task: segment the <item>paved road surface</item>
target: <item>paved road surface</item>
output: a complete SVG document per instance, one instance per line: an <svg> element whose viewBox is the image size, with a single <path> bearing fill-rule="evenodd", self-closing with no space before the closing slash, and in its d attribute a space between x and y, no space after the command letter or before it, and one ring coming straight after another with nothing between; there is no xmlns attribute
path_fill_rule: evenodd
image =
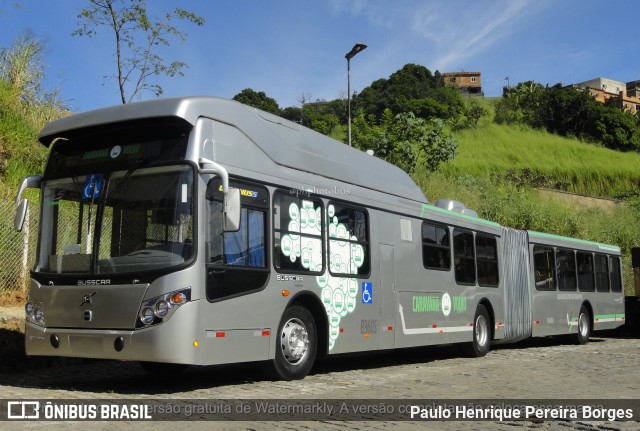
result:
<svg viewBox="0 0 640 431"><path fill-rule="evenodd" d="M253 365L195 368L182 375L157 377L143 373L137 364L106 361L95 361L80 365L57 367L26 373L0 375L0 397L4 399L165 399L169 402L176 399L364 399L487 399L633 399L640 411L640 339L596 337L586 346L571 345L560 339L535 339L512 346L497 347L484 358L470 359L458 356L455 349L444 347L423 348L362 356L333 358L322 363L313 373L302 381L276 382L264 379L259 368ZM639 422L574 422L568 421L522 422L308 422L287 421L283 422L158 422L141 424L133 422L98 422L91 424L90 429L117 430L152 426L157 430L167 430L187 426L191 429L250 430L272 429L293 430L339 429L346 430L390 429L481 430L640 430ZM0 427L7 429L85 430L89 424L81 422L4 422Z"/></svg>

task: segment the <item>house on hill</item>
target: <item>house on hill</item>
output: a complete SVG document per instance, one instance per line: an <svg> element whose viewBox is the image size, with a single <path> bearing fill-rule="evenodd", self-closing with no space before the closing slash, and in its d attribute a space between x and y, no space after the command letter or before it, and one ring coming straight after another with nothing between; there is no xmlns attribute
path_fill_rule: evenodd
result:
<svg viewBox="0 0 640 431"><path fill-rule="evenodd" d="M483 96L481 82L481 72L445 72L443 75L445 80L445 84L457 87L462 95L468 97Z"/></svg>
<svg viewBox="0 0 640 431"><path fill-rule="evenodd" d="M606 104L611 104L619 108L632 113L636 113L640 111L640 80L625 83L602 77L578 83L573 85L574 87L588 90L591 95L595 97L596 101Z"/></svg>

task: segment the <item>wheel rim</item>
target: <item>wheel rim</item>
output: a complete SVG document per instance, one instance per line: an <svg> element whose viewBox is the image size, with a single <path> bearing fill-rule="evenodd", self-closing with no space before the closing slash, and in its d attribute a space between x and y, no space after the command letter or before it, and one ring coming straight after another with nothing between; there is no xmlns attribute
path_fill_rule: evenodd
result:
<svg viewBox="0 0 640 431"><path fill-rule="evenodd" d="M586 338L588 336L589 330L589 324L587 315L585 313L581 313L579 317L579 331L582 338Z"/></svg>
<svg viewBox="0 0 640 431"><path fill-rule="evenodd" d="M488 329L486 320L483 315L479 315L476 319L475 326L475 335L478 346L483 346L487 343L488 337Z"/></svg>
<svg viewBox="0 0 640 431"><path fill-rule="evenodd" d="M291 364L296 364L302 361L307 355L309 343L309 338L307 330L304 324L298 319L290 319L283 327L281 335L281 348L285 359Z"/></svg>

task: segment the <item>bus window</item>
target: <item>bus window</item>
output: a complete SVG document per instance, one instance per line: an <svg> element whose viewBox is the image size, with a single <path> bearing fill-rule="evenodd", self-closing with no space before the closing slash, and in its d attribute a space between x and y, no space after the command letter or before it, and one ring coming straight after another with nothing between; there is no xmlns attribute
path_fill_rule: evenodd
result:
<svg viewBox="0 0 640 431"><path fill-rule="evenodd" d="M207 198L209 202L209 233L207 243L207 263L218 265L265 268L266 264L265 250L266 208L268 204L268 192L264 187L242 182L231 181L230 186L240 189L242 208L240 218L240 229L235 232L224 232L222 226L222 211L223 195L219 179L214 179L207 188Z"/></svg>
<svg viewBox="0 0 640 431"><path fill-rule="evenodd" d="M556 258L558 285L558 290L571 291L575 291L577 282L575 259L575 252L572 250L557 249L556 254Z"/></svg>
<svg viewBox="0 0 640 431"><path fill-rule="evenodd" d="M611 291L614 292L622 292L622 280L620 266L620 258L611 256L609 258L610 269Z"/></svg>
<svg viewBox="0 0 640 431"><path fill-rule="evenodd" d="M329 227L329 272L334 275L345 276L368 277L370 273L370 267L368 237L368 215L365 211L348 207L338 203L330 202L327 208Z"/></svg>
<svg viewBox="0 0 640 431"><path fill-rule="evenodd" d="M473 233L468 231L454 230L453 234L454 252L455 279L458 284L475 284L476 278L474 243Z"/></svg>
<svg viewBox="0 0 640 431"><path fill-rule="evenodd" d="M268 201L268 192L266 188L249 183L230 181L230 186L240 189L242 205L239 230L234 232L225 232L223 228L223 215L222 210L223 200L220 179L213 179L207 188L208 209L207 258L207 282L206 293L209 300L216 300L260 290L265 284L268 277L268 271L266 251L266 228Z"/></svg>
<svg viewBox="0 0 640 431"><path fill-rule="evenodd" d="M609 274L608 259L606 255L596 254L595 258L596 276L596 290L599 292L607 292L610 290L609 279Z"/></svg>
<svg viewBox="0 0 640 431"><path fill-rule="evenodd" d="M476 234L476 258L478 282L479 286L497 287L499 283L497 249L495 237L487 236Z"/></svg>
<svg viewBox="0 0 640 431"><path fill-rule="evenodd" d="M535 281L536 289L539 290L556 290L554 274L555 270L555 261L553 248L535 245L533 250L534 260Z"/></svg>
<svg viewBox="0 0 640 431"><path fill-rule="evenodd" d="M319 199L305 196L300 196L279 191L274 196L273 206L274 232L274 267L281 272L320 274L324 271L324 246L322 238L322 203Z"/></svg>
<svg viewBox="0 0 640 431"><path fill-rule="evenodd" d="M577 252L578 283L578 287L580 291L588 291L592 292L595 290L594 267L593 260L593 256L591 253L583 252Z"/></svg>
<svg viewBox="0 0 640 431"><path fill-rule="evenodd" d="M155 168L141 168L137 170L121 171L111 173L105 192L98 251L97 272L101 274L133 272L144 270L161 270L174 266L183 265L193 257L193 172L189 166L164 166Z"/></svg>
<svg viewBox="0 0 640 431"><path fill-rule="evenodd" d="M443 270L451 270L451 249L449 231L448 227L423 222L422 227L422 242L423 266L428 269Z"/></svg>

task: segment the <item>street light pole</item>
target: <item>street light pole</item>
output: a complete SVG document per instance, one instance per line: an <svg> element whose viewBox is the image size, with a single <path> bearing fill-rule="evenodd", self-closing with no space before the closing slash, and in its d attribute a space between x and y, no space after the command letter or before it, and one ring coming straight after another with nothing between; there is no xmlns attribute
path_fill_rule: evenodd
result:
<svg viewBox="0 0 640 431"><path fill-rule="evenodd" d="M345 56L347 63L348 89L348 138L349 146L352 146L351 137L351 101L350 78L350 60L357 54L361 51L367 48L367 45L360 43L356 43L352 49Z"/></svg>

